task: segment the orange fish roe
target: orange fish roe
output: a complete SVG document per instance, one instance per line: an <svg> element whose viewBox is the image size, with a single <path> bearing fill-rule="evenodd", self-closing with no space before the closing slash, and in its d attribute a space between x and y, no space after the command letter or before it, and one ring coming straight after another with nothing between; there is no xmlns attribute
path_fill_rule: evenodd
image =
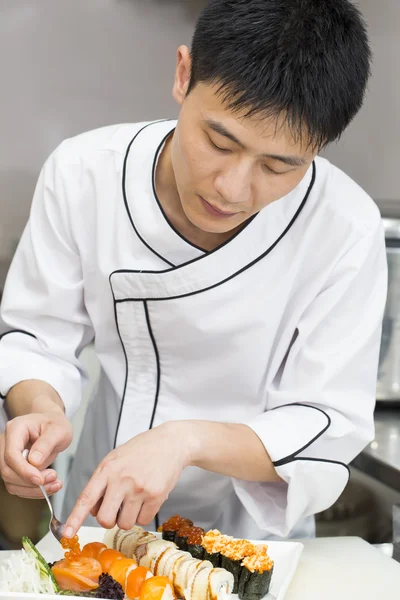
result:
<svg viewBox="0 0 400 600"><path fill-rule="evenodd" d="M188 536L193 528L193 525L184 524L182 527L181 526L177 532L177 535L181 537L188 537Z"/></svg>
<svg viewBox="0 0 400 600"><path fill-rule="evenodd" d="M70 560L70 561L75 559L81 555L81 550L79 541L79 537L76 535L71 539L62 538L60 543L65 552L64 554L67 561Z"/></svg>
<svg viewBox="0 0 400 600"><path fill-rule="evenodd" d="M193 522L191 520L181 517L178 515L174 515L164 522L159 530L164 531L178 531L181 527L186 526L193 526Z"/></svg>
<svg viewBox="0 0 400 600"><path fill-rule="evenodd" d="M222 551L222 554L226 557L232 560L242 560L246 557L251 556L256 552L256 546L247 540L231 540L225 547Z"/></svg>
<svg viewBox="0 0 400 600"><path fill-rule="evenodd" d="M191 527L189 534L187 538L187 543L190 545L201 545L203 540L204 533L205 533L203 529L199 527Z"/></svg>

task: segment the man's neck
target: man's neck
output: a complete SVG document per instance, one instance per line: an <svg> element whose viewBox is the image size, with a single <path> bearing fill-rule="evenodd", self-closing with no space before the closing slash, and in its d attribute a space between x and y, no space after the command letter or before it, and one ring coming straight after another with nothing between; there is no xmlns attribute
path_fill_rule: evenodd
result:
<svg viewBox="0 0 400 600"><path fill-rule="evenodd" d="M201 230L191 223L187 217L182 207L176 184L171 157L171 147L172 135L167 141L161 154L158 163L155 176L155 183L156 191L159 201L168 220L181 235L189 242L207 251L212 251L235 235L236 230L231 231L219 234L206 232Z"/></svg>

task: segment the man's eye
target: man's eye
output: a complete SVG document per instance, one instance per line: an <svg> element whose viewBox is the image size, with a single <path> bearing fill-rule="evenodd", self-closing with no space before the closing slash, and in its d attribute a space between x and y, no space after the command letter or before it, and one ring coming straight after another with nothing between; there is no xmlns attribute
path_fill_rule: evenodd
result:
<svg viewBox="0 0 400 600"><path fill-rule="evenodd" d="M266 165L264 163L263 168L263 169L270 173L274 174L275 175L282 175L286 173L284 172L279 172L275 171Z"/></svg>
<svg viewBox="0 0 400 600"><path fill-rule="evenodd" d="M210 142L212 146L213 147L217 150L224 153L229 153L232 151L229 149L220 147L213 142L210 137Z"/></svg>

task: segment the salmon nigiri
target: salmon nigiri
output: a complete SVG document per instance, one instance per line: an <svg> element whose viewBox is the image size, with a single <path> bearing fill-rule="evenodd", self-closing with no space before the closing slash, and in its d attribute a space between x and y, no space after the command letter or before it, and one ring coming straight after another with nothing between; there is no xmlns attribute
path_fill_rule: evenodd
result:
<svg viewBox="0 0 400 600"><path fill-rule="evenodd" d="M129 600L135 600L139 598L141 590L146 580L153 577L151 571L145 567L140 566L127 572L124 589L126 595Z"/></svg>
<svg viewBox="0 0 400 600"><path fill-rule="evenodd" d="M101 551L106 549L107 547L104 543L98 542L92 542L87 544L82 548L81 552L81 556L92 558L98 560L99 555Z"/></svg>
<svg viewBox="0 0 400 600"><path fill-rule="evenodd" d="M109 569L108 574L123 587L125 592L125 583L128 571L130 571L138 567L136 563L133 559L123 558L125 559L117 559L113 563Z"/></svg>
<svg viewBox="0 0 400 600"><path fill-rule="evenodd" d="M143 584L140 591L140 600L175 600L176 598L171 582L167 577L161 576L154 576L154 577L147 579Z"/></svg>
<svg viewBox="0 0 400 600"><path fill-rule="evenodd" d="M95 559L84 557L78 557L73 560L63 560L59 561L52 566L52 571L59 587L63 590L68 590L76 592L86 592L97 588L99 584L99 578L102 572L101 564Z"/></svg>

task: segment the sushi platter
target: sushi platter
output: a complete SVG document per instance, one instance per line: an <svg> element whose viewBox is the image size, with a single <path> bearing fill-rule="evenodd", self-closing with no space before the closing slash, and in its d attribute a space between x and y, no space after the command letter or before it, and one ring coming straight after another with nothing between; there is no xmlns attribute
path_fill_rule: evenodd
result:
<svg viewBox="0 0 400 600"><path fill-rule="evenodd" d="M296 571L303 548L300 542L270 542L251 540L235 540L221 534L216 530L206 533L202 546L198 544L188 545L188 541L196 542L196 536L191 538L183 532L179 538L172 542L169 531L160 531L156 533L146 532L137 526L127 533L117 529L106 531L97 527L82 527L79 533L79 541L82 546L106 546L110 549L104 554L115 552L135 560L135 566L129 567L129 559L125 559L124 577L127 581L131 571L140 565L140 569L148 571L150 577L145 583L149 590L148 598L141 591L140 600L172 600L179 597L188 600L258 600L282 600ZM37 550L51 566L55 562L53 573L64 575L61 568L56 568L64 562L59 560L63 552L56 540L49 533L37 544ZM0 598L14 598L18 600L28 600L41 597L48 600L60 600L60 593L26 593L2 591L0 586ZM166 573L173 574L170 578L173 583L170 590L168 584L161 595L152 594L151 589L156 579L169 581L167 577L158 576ZM124 566L124 559L118 562L118 570L103 570L103 573L120 573ZM219 552L214 551L222 548L223 539L230 542L230 553L226 550ZM68 592L68 598L79 600L83 595ZM249 545L253 545L252 558L241 560L248 553ZM139 598L139 595L129 595L124 587L125 598ZM1 587L2 557L0 551L0 585ZM187 580L193 581L189 591ZM239 567L240 571L235 570L239 564L248 566ZM253 566L263 564L263 569ZM266 588L268 593L261 596ZM120 582L120 577L113 575ZM139 573L139 568L133 576Z"/></svg>

